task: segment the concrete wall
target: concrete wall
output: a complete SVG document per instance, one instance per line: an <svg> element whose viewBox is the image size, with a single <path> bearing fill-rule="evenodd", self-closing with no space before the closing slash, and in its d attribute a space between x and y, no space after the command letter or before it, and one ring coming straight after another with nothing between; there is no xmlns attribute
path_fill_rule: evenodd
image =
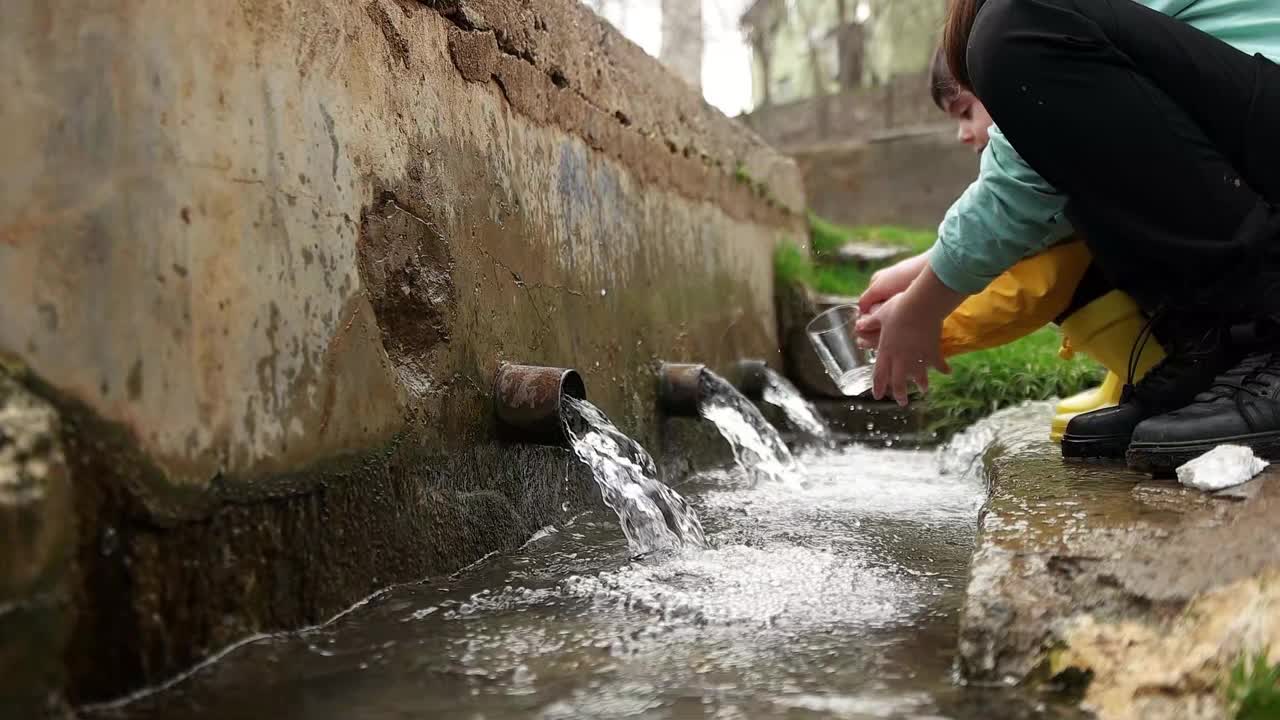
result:
<svg viewBox="0 0 1280 720"><path fill-rule="evenodd" d="M920 228L936 228L948 208L977 176L979 159L972 151L955 140L954 127L949 125L892 133L863 142L818 145L792 149L791 154L801 168L811 208L825 218L851 225L892 224Z"/></svg>
<svg viewBox="0 0 1280 720"><path fill-rule="evenodd" d="M942 118L929 93L927 73L900 74L881 86L812 97L789 103L766 106L742 116L741 120L771 144L786 151L825 143L862 141L885 132L935 123Z"/></svg>
<svg viewBox="0 0 1280 720"><path fill-rule="evenodd" d="M152 0L22 0L7 8L0 29L0 153L7 161L0 197L0 354L23 389L55 408L71 480L75 558L49 560L60 575L71 638L64 648L67 692L74 701L103 698L161 679L244 634L317 622L379 587L457 568L506 546L593 498L589 482L563 450L508 445L495 435L489 396L493 375L504 360L578 367L594 401L643 442L654 447L662 432L654 407L652 364L659 359L699 360L723 368L740 356L777 357L770 256L779 237L801 238L803 200L795 165L713 110L576 1L268 0L187 4ZM0 584L0 621L27 605L33 589ZM770 191L760 194L734 177L740 166Z"/></svg>

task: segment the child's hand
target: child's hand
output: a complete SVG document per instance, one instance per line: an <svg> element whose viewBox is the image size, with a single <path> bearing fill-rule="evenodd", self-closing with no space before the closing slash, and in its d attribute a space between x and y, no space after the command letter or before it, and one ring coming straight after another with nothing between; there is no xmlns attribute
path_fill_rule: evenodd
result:
<svg viewBox="0 0 1280 720"><path fill-rule="evenodd" d="M924 391L928 390L928 369L933 368L947 374L950 370L941 353L941 320L933 321L912 308L910 294L899 294L884 304L870 320L877 324L879 332L873 384L873 397L883 399L890 390L900 406L908 403L908 380Z"/></svg>
<svg viewBox="0 0 1280 720"><path fill-rule="evenodd" d="M874 307L896 296L906 290L917 277L928 263L928 253L922 254L899 262L872 275L868 289L859 297L859 308L865 314L871 313Z"/></svg>
<svg viewBox="0 0 1280 720"><path fill-rule="evenodd" d="M900 405L907 405L907 381L912 381L923 390L927 390L929 367L947 373L949 369L941 353L941 328L944 319L963 302L966 296L950 289L928 268L927 261L906 291L897 294L867 317L861 319L856 327L861 343L875 338L878 351L873 379L873 395L882 399L890 389Z"/></svg>

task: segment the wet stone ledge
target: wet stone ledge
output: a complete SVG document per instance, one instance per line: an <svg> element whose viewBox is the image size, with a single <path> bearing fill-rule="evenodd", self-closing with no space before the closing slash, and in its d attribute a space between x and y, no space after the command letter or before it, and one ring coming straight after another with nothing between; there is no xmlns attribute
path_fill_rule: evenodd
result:
<svg viewBox="0 0 1280 720"><path fill-rule="evenodd" d="M962 620L960 655L962 673L972 682L1044 685L1081 694L1083 706L1101 718L1224 718L1223 683L1240 655L1271 647L1273 663L1280 653L1280 471L1269 471L1246 486L1215 496L1130 472L1115 464L1065 464L1054 445L1041 439L1040 419L1000 438L986 456L990 496L983 512Z"/></svg>

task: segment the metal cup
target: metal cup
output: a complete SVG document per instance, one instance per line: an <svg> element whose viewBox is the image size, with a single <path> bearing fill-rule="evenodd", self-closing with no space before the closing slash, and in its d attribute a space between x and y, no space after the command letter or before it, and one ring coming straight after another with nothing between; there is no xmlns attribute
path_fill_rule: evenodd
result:
<svg viewBox="0 0 1280 720"><path fill-rule="evenodd" d="M807 333L827 372L841 392L848 396L864 395L872 389L875 355L874 351L859 347L857 343L855 326L860 314L859 307L851 304L843 304L832 307L817 316L807 324Z"/></svg>

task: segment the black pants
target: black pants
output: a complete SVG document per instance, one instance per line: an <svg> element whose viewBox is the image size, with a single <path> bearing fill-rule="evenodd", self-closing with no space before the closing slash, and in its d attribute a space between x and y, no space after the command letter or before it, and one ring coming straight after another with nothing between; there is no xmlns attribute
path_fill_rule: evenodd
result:
<svg viewBox="0 0 1280 720"><path fill-rule="evenodd" d="M1280 276L1280 181L1280 68L1260 56L1251 57L1186 24L1128 0L987 0L977 18L968 51L969 70L978 94L1003 132L1027 163L1069 198L1067 212L1111 282L1147 308L1231 308L1230 322L1258 315L1280 315L1280 290L1270 291L1249 284L1267 267Z"/></svg>
<svg viewBox="0 0 1280 720"><path fill-rule="evenodd" d="M1076 287L1072 297L1063 312L1053 321L1060 326L1064 321L1094 301L1102 297L1115 289L1096 262L1091 262Z"/></svg>

